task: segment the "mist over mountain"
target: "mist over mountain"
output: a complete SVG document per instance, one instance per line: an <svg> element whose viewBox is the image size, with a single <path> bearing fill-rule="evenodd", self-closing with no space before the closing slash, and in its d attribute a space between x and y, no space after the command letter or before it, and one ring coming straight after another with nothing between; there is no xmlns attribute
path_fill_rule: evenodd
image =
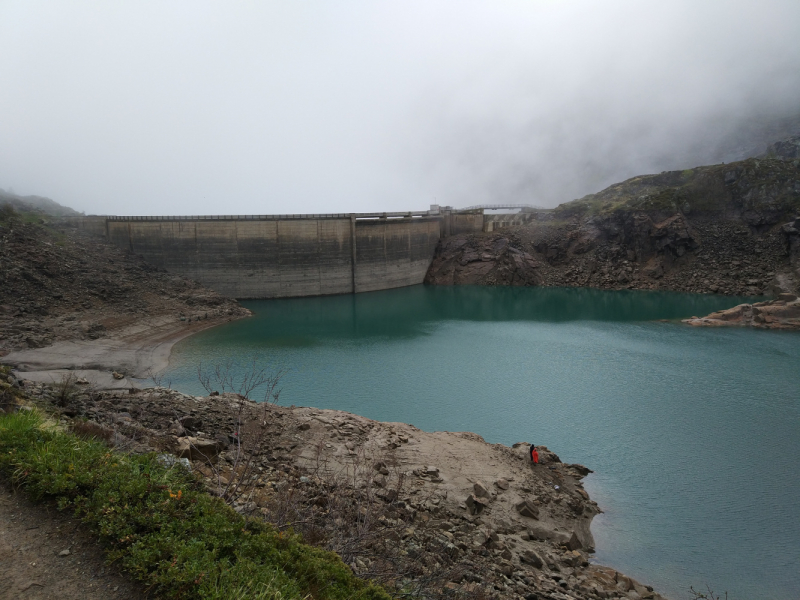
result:
<svg viewBox="0 0 800 600"><path fill-rule="evenodd" d="M68 207L62 205L49 198L38 196L22 196L0 189L0 206L9 205L16 210L27 211L38 211L53 216L78 216L80 213Z"/></svg>
<svg viewBox="0 0 800 600"><path fill-rule="evenodd" d="M527 202L552 207L633 176L738 159L764 152L768 143L798 133L800 120L800 4L792 0L641 3L631 0L554 2L465 3L445 0L397 5L354 2L288 4L276 2L221 7L211 2L86 5L49 2L7 2L0 4L0 112L0 186L49 196L87 213L146 214L227 214L308 213L421 209L432 203L458 206L494 202Z"/></svg>

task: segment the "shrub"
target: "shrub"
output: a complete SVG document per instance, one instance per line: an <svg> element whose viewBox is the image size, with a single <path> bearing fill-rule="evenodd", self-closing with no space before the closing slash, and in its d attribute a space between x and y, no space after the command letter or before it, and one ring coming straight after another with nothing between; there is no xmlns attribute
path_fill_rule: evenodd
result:
<svg viewBox="0 0 800 600"><path fill-rule="evenodd" d="M299 536L277 531L268 524L245 520L222 501L203 492L191 474L181 467L165 468L152 455L122 455L96 439L84 440L46 425L35 410L0 416L0 475L23 487L33 499L55 499L60 509L72 508L107 544L109 558L167 598L253 598L339 600L388 600L389 596L382 588L357 578L336 554L303 544Z"/></svg>

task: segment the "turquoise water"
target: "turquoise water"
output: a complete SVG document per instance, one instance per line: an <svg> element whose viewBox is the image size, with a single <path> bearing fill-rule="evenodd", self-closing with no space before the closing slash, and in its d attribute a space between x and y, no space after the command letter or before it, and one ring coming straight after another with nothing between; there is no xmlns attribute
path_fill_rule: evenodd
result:
<svg viewBox="0 0 800 600"><path fill-rule="evenodd" d="M596 562L615 567L676 599L689 597L688 586L728 591L730 600L755 599L797 600L800 595L800 477L796 474L800 448L800 334L731 329L695 329L678 323L657 321L703 314L738 303L739 299L679 294L542 288L416 287L352 296L245 302L257 316L198 334L176 346L171 369L163 380L186 392L201 394L195 367L232 358L246 364L255 355L274 366L288 368L280 403L346 410L379 420L408 422L426 430L466 430L478 432L490 442L508 444L525 440L548 446L566 461L583 463L596 472L587 478L586 489L606 512L595 519Z"/></svg>

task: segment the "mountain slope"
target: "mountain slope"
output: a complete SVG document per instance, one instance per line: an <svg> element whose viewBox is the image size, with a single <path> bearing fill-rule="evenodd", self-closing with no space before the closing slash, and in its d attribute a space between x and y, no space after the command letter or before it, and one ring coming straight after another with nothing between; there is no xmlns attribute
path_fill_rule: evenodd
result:
<svg viewBox="0 0 800 600"><path fill-rule="evenodd" d="M635 177L538 215L529 223L494 233L452 237L442 242L425 281L434 284L459 284L585 286L613 289L654 289L739 295L754 295L796 291L800 282L800 239L794 220L800 212L800 161L768 158Z"/></svg>

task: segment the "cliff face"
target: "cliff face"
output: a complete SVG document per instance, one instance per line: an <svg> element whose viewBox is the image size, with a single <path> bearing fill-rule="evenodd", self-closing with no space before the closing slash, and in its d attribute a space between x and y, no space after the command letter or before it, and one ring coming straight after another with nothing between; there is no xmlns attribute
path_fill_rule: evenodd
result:
<svg viewBox="0 0 800 600"><path fill-rule="evenodd" d="M560 206L528 224L494 233L452 237L440 245L425 282L433 284L458 284L584 286L614 289L656 289L737 295L754 295L796 291L800 280L800 231L795 220L800 208L800 160L750 159L740 162L637 177L612 186L600 192Z"/></svg>

